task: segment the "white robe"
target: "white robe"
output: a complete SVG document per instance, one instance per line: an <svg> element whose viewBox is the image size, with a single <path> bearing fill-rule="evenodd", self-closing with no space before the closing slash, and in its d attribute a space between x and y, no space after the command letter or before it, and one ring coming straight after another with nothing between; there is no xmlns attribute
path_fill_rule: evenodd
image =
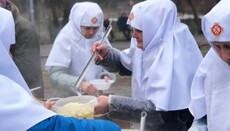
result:
<svg viewBox="0 0 230 131"><path fill-rule="evenodd" d="M130 14L133 15L133 20L132 18L128 20L128 24L137 29L142 30L143 34L143 50L136 48L137 42L135 38L131 38L131 45L129 49L122 52L121 59L122 64L127 68L132 71L132 97L137 99L148 100L155 104L157 110L163 110L167 111L172 110L180 110L188 108L190 101L190 89L193 77L198 66L202 59L201 53L195 40L189 30L188 27L180 22L177 17L177 9L171 0L148 0L134 6Z"/></svg>
<svg viewBox="0 0 230 131"><path fill-rule="evenodd" d="M99 6L94 3L85 2L81 3L76 3L71 10L69 21L60 32L55 40L51 51L49 55L46 63L46 67L56 66L60 66L65 67L69 69L69 73L74 76L79 76L81 73L92 55L91 51L90 50L94 42L95 42L101 39L103 34L103 13ZM103 68L93 63L94 64L91 64L86 74L84 79L88 81L89 80L98 78L100 74L104 71ZM82 25L87 26L99 26L98 32L96 33L94 37L90 39L86 39L81 33L81 29L80 28ZM96 17L97 17L98 20L96 24L91 24L91 18ZM106 39L105 43L106 43L110 46L111 46L107 39Z"/></svg>
<svg viewBox="0 0 230 131"><path fill-rule="evenodd" d="M210 49L210 50L202 62L197 72L193 82L191 95L192 99L191 103L189 108L192 114L195 118L196 119L198 119L202 117L207 114L207 118L208 128L211 131L226 131L230 130L229 117L230 119L230 111L228 110L230 107L229 95L230 91L230 66L219 58L219 57L213 49Z"/></svg>

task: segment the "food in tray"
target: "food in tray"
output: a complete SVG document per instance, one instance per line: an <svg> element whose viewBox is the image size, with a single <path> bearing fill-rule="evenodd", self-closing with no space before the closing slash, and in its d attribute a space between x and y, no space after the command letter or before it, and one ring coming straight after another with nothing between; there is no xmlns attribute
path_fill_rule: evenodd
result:
<svg viewBox="0 0 230 131"><path fill-rule="evenodd" d="M97 100L95 96L92 96L85 95L81 96L74 96L63 98L59 98L56 102L52 107L51 110L52 110L58 114L66 116L70 116L78 118L89 119L95 118L94 117L94 108L96 101ZM53 99L52 97L51 99Z"/></svg>
<svg viewBox="0 0 230 131"><path fill-rule="evenodd" d="M66 104L63 106L64 107L62 108L67 110L63 110L60 112L59 113L65 116L73 116L79 118L84 118L89 119L94 117L93 110L92 108L86 105L82 104L78 102L70 102Z"/></svg>

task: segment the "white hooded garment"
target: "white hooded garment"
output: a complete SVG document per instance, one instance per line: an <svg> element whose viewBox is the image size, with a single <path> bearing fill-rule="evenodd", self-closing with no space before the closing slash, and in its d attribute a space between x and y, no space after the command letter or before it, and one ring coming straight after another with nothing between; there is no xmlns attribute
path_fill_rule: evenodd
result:
<svg viewBox="0 0 230 131"><path fill-rule="evenodd" d="M9 11L5 9L0 7L1 16L0 23L0 34L1 40L8 52L10 48L11 43L12 44L15 44L15 26L13 17L10 11ZM4 26L8 24L10 26Z"/></svg>
<svg viewBox="0 0 230 131"><path fill-rule="evenodd" d="M193 77L198 66L202 59L202 56L195 40L194 39L187 26L181 23L180 22L177 17L177 10L172 1L168 0L148 0L135 5L131 11L128 22L131 26L142 31L143 33L143 50L136 48L137 43L135 38L131 38L131 45L129 49L122 52L121 57L122 64L127 68L132 71L132 97L139 99L152 101L156 106L157 110L163 110L167 111L172 110L178 110L188 108L190 101L190 89Z"/></svg>
<svg viewBox="0 0 230 131"><path fill-rule="evenodd" d="M97 4L89 2L82 2L80 3L76 3L72 8L70 14L69 21L61 31L56 38L46 63L46 67L56 66L60 66L68 68L70 72L69 71L70 74L75 76L79 76L86 64L89 60L92 54L90 50L94 42L99 40L102 38L103 32L103 13L101 9ZM97 78L99 75L103 70L103 68L97 65L93 64L91 64L85 76L85 80L89 80ZM99 26L99 28L97 32L94 36L94 37L90 39L86 39L81 33L81 26L83 26L94 27ZM97 19L96 23L92 22L95 17ZM108 40L104 41L110 45L108 41Z"/></svg>
<svg viewBox="0 0 230 131"><path fill-rule="evenodd" d="M0 113L0 131L24 131L28 129L43 120L56 114L52 112L44 107L33 98L29 89L20 73L18 69L10 57L8 51L4 45L8 43L2 43L2 36L0 36L0 106L1 104ZM0 20L4 19L2 18L7 18L11 19L13 18L11 13L6 15L0 10ZM8 31L11 29L15 30L12 28L10 23L5 23L4 28L9 27ZM7 36L7 39L13 41L14 37L15 36L9 35L11 36ZM0 32L0 34L4 34L4 32ZM1 27L0 26L0 31L2 31Z"/></svg>
<svg viewBox="0 0 230 131"><path fill-rule="evenodd" d="M15 43L15 28L13 17L11 12L5 9L1 8L0 9L0 15L1 19L0 30L0 39L1 43L5 48L6 51L9 55L9 51L10 45ZM8 57L4 57L0 56L2 57L0 62L1 68L1 74L6 76L8 77L19 84L26 90L30 93L29 89L27 85L17 67L12 60L8 61L9 58Z"/></svg>
<svg viewBox="0 0 230 131"><path fill-rule="evenodd" d="M230 110L229 112L230 104L229 98L230 90L230 66L219 57L215 50L211 48L205 57L198 69L194 78L192 86L191 94L192 100L189 109L193 116L197 119L201 118L205 115L207 115L208 130L213 131L230 131L229 117L230 119ZM218 42L230 42L230 29L229 25L230 17L230 0L221 0L211 11L202 18L202 30L206 38L210 43L215 41ZM214 25L218 23L218 24L222 28L218 28L220 32L215 32L218 30L213 30ZM217 36L213 34L220 34Z"/></svg>

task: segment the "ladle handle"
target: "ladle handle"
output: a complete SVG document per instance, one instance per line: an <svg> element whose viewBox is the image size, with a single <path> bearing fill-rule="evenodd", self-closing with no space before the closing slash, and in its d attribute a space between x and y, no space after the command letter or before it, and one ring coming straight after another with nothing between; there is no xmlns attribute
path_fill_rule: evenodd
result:
<svg viewBox="0 0 230 131"><path fill-rule="evenodd" d="M147 116L147 112L143 111L142 113L141 111L141 116L140 127L140 131L144 131L145 125L145 121Z"/></svg>
<svg viewBox="0 0 230 131"><path fill-rule="evenodd" d="M74 88L75 88L74 90L78 95L82 95L80 93L75 90L77 88L81 85L80 84L82 81L86 73L91 62L95 59L96 53L94 52L87 63L83 70L79 76L75 84L74 83ZM111 21L107 29L100 42L100 44L103 44L104 40L108 37L109 34L112 29Z"/></svg>

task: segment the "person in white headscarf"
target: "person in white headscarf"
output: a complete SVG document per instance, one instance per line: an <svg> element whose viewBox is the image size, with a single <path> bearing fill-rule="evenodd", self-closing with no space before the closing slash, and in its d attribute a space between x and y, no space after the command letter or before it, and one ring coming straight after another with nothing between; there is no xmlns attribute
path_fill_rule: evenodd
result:
<svg viewBox="0 0 230 131"><path fill-rule="evenodd" d="M229 25L230 17L230 0L221 0L212 10L202 17L202 30L205 37L208 41L211 46L209 51L200 65L195 75L192 86L191 95L192 99L189 108L191 112L195 119L193 125L190 130L193 131L197 131L202 129L212 131L230 131L230 126L229 122L230 118L230 110L229 112L230 104L229 97L230 91L230 23ZM205 119L207 119L207 125L205 128Z"/></svg>
<svg viewBox="0 0 230 131"><path fill-rule="evenodd" d="M100 40L103 34L103 13L100 7L96 3L88 2L81 2L77 3L72 7L69 18L69 21L60 32L56 38L53 46L46 63L46 67L48 67L51 80L53 84L58 90L58 94L62 97L79 94L80 93L84 93L92 95L97 95L98 91L96 87L89 83L90 80L95 79L114 79L115 75L107 72L101 67L95 64L91 64L88 70L80 87L73 87L81 73L92 55L90 50L94 42ZM106 44L111 46L107 39L106 40ZM73 90L73 89L77 91L77 94Z"/></svg>
<svg viewBox="0 0 230 131"><path fill-rule="evenodd" d="M100 55L96 56L97 64L100 64L110 71L117 71L121 74L128 74L132 73L132 98L112 95L108 96L99 96L95 109L95 113L104 113L108 112L110 117L121 119L134 121L133 118L139 123L141 111L145 111L148 113L146 123L152 126L150 130L165 130L187 130L192 122L192 117L188 110L188 108L190 101L190 89L193 77L202 59L202 55L194 38L186 25L182 24L177 17L177 10L175 4L169 0L148 0L134 5L132 9L127 22L133 29L133 30L130 48L119 52L118 50L95 43L93 47L93 51L97 50Z"/></svg>
<svg viewBox="0 0 230 131"><path fill-rule="evenodd" d="M64 117L57 114L49 110L35 100L30 91L18 69L11 58L8 52L9 50L4 46L9 41L4 41L4 37L0 36L0 99L0 106L1 104L0 113L0 120L1 118L0 127L0 131L27 131L25 130L32 131L57 131L62 130L60 131L66 130L73 131L77 130L84 131L120 131L120 127L117 125L109 121L99 120L89 120L77 119L73 117ZM0 7L0 20L4 20L8 19L9 21L13 21L12 14L8 11ZM13 24L9 23L0 23L4 26L0 26L0 34L4 33L2 27L8 31L14 32L14 28L10 27ZM16 41L14 39L15 34L9 33L12 35L6 36L10 42Z"/></svg>

